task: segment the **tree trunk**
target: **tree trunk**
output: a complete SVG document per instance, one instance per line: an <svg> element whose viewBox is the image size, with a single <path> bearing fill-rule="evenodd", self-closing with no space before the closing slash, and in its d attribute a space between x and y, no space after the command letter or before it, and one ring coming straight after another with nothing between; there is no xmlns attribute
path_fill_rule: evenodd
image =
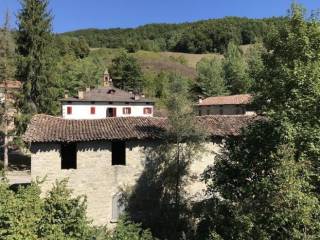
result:
<svg viewBox="0 0 320 240"><path fill-rule="evenodd" d="M176 213L175 232L175 236L178 240L179 235L178 237L179 230L178 228L180 220L180 150L181 152L180 146L180 142L178 139L176 143L177 145L177 154L176 165L177 171L176 175L175 192L175 208Z"/></svg>
<svg viewBox="0 0 320 240"><path fill-rule="evenodd" d="M5 80L4 98L4 134L4 170L8 170L9 163L8 154L8 105L7 100L8 102L7 91L8 93L7 84L7 80Z"/></svg>

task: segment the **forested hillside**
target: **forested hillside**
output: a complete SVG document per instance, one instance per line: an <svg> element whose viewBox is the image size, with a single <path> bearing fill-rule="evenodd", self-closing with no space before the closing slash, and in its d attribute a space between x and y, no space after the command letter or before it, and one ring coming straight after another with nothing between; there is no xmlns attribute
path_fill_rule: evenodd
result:
<svg viewBox="0 0 320 240"><path fill-rule="evenodd" d="M87 41L91 48L98 48L102 47L111 48L125 48L130 52L136 51L141 49L151 51L171 51L191 53L196 53L217 52L221 53L225 51L230 40L239 45L251 44L262 39L275 28L283 24L286 18L251 19L235 17L227 17L220 19L213 19L191 23L173 24L149 24L137 28L119 29L121 28L103 30L95 29L87 29L64 33L61 35L75 37L82 37Z"/></svg>

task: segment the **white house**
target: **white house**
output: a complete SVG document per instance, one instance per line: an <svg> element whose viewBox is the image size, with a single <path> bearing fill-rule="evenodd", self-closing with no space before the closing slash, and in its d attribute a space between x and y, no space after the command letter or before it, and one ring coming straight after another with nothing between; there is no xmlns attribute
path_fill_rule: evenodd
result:
<svg viewBox="0 0 320 240"><path fill-rule="evenodd" d="M87 88L86 91L79 91L77 97L70 97L66 96L65 98L60 100L62 104L62 116L66 119L103 119L109 117L152 117L154 110L154 101L147 99L142 95L139 95L116 88L111 86L102 87L93 89Z"/></svg>

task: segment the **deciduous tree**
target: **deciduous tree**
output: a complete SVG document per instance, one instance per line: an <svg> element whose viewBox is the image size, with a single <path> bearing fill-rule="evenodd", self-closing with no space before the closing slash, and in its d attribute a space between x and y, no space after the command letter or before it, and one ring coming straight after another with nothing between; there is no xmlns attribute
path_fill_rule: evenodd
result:
<svg viewBox="0 0 320 240"><path fill-rule="evenodd" d="M125 90L128 90L137 92L141 92L142 90L142 78L143 78L141 69L136 59L125 52L123 52L118 56L112 60L112 64L110 69L110 73L113 79L113 83L115 86Z"/></svg>
<svg viewBox="0 0 320 240"><path fill-rule="evenodd" d="M208 59L204 58L197 64L198 80L197 84L203 95L207 97L212 96L223 95L227 95L228 91L225 80L225 75L223 65L223 60L218 58Z"/></svg>
<svg viewBox="0 0 320 240"><path fill-rule="evenodd" d="M320 48L318 43L320 39L320 32L319 23L316 19L306 20L302 8L293 4L291 11L289 23L284 25L279 31L275 32L266 44L267 51L263 58L265 67L262 76L258 81L259 91L256 98L257 103L268 118L256 123L243 132L242 136L237 139L231 139L227 142L226 150L217 160L216 165L206 172L205 176L209 189L209 193L212 197L208 202L208 219L212 220L211 229L224 239L316 239L320 234L319 168L320 146L319 138L320 130L318 104L320 97L320 73L319 69L320 59Z"/></svg>
<svg viewBox="0 0 320 240"><path fill-rule="evenodd" d="M225 76L227 84L231 93L231 94L235 94L246 93L248 92L251 86L251 82L248 73L248 67L244 57L238 46L231 42L228 46L227 51L225 55L225 66L224 64L225 72Z"/></svg>
<svg viewBox="0 0 320 240"><path fill-rule="evenodd" d="M8 126L10 121L12 121L11 117L14 117L9 115L9 109L13 102L9 102L8 83L9 80L14 80L15 70L15 56L14 52L15 50L15 46L14 42L9 25L9 12L6 13L5 21L4 25L2 29L0 29L0 81L4 86L4 101L0 103L0 111L1 115L0 120L0 124L3 124L4 128L4 147L3 145L4 153L4 168L7 169L8 167L8 147L9 139Z"/></svg>

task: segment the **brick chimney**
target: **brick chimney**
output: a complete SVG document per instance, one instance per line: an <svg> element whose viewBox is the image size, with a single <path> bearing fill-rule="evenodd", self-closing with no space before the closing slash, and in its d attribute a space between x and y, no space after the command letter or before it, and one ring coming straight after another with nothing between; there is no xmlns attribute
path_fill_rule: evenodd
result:
<svg viewBox="0 0 320 240"><path fill-rule="evenodd" d="M84 91L78 91L78 99L83 99L84 97Z"/></svg>
<svg viewBox="0 0 320 240"><path fill-rule="evenodd" d="M140 99L140 95L138 94L134 94L133 99L135 100L139 100Z"/></svg>

